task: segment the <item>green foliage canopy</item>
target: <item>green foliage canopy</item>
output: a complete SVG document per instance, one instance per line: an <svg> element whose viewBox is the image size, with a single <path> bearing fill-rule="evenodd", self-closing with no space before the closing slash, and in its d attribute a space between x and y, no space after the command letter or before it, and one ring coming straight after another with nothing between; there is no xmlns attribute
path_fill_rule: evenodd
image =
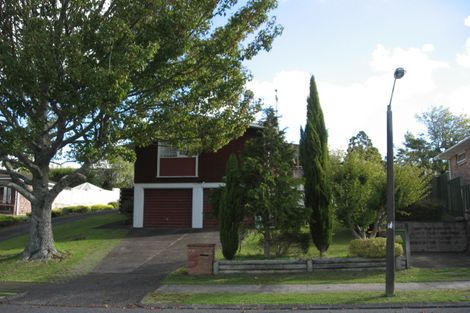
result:
<svg viewBox="0 0 470 313"><path fill-rule="evenodd" d="M34 221L29 246L25 251L25 258L47 259L56 254L50 229L50 204L62 189L84 178L84 174L92 165L108 156L120 154L119 144L131 139L139 145L147 145L157 138L193 150L220 148L232 138L242 133L252 120L257 107L251 92L245 90L245 83L251 76L242 64L262 50L269 50L273 40L282 30L268 14L277 6L276 0L201 0L196 2L187 0L148 0L126 1L120 0L50 1L30 0L25 1L2 1L0 6L0 160L4 168L0 172L11 176L11 181L1 183L20 191L32 204ZM48 186L49 164L56 159L78 162L83 165L73 173L62 178L49 191ZM20 167L32 175L24 175L15 170Z"/></svg>
<svg viewBox="0 0 470 313"><path fill-rule="evenodd" d="M418 166L425 170L430 174L443 173L447 170L447 162L436 159L437 155L443 152L465 138L470 136L470 119L466 114L455 115L447 107L441 106L434 106L416 117L426 128L426 132L421 134L415 135L407 131L405 135L404 147L398 150L397 159L403 163L409 163L413 165Z"/></svg>
<svg viewBox="0 0 470 313"><path fill-rule="evenodd" d="M332 156L331 161L333 171L332 180L334 195L334 202L338 219L342 224L350 229L357 238L375 237L379 229L385 221L386 213L385 209L386 201L386 169L378 152L373 152L374 157L369 158L364 156L364 149L350 148L345 156L337 155ZM429 190L430 177L423 174L421 168L408 164L398 164L394 166L395 178L395 204L396 210L405 215L405 209L425 197ZM365 132L363 138L368 138ZM376 151L375 147L369 151Z"/></svg>

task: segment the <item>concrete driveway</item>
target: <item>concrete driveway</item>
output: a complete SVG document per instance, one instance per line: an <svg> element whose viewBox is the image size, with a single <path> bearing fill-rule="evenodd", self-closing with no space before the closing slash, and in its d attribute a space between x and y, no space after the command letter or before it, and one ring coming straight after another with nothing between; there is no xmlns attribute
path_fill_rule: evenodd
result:
<svg viewBox="0 0 470 313"><path fill-rule="evenodd" d="M219 243L218 231L208 231L140 229L133 229L109 255L89 274L82 276L52 283L32 285L26 287L28 293L11 301L11 303L40 305L77 306L101 306L106 305L126 307L136 305L147 293L156 289L167 274L186 263L186 245L190 243Z"/></svg>

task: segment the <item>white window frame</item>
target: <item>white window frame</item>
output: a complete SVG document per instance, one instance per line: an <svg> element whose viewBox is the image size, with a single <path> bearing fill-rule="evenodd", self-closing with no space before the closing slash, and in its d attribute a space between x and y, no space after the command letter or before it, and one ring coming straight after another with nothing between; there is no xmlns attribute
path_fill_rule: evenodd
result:
<svg viewBox="0 0 470 313"><path fill-rule="evenodd" d="M195 175L191 176L164 176L160 175L160 162L161 154L160 156L161 151L160 147L165 146L169 146L169 145L162 143L158 143L157 150L157 178L185 178L183 177L189 178L193 178L198 177L199 172L198 171L199 155L193 155L195 156L188 155L178 150L176 150L176 156L164 157L165 158L195 158Z"/></svg>
<svg viewBox="0 0 470 313"><path fill-rule="evenodd" d="M457 165L460 165L466 162L466 153L465 151L456 155L456 161ZM463 154L463 158L459 160L459 159Z"/></svg>

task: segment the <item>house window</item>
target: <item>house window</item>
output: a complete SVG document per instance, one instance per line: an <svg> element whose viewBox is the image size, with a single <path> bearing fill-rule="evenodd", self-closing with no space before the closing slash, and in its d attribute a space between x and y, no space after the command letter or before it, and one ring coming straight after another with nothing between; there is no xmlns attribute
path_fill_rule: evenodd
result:
<svg viewBox="0 0 470 313"><path fill-rule="evenodd" d="M466 159L466 155L464 151L463 153L458 154L457 157L457 164L459 165L465 163Z"/></svg>
<svg viewBox="0 0 470 313"><path fill-rule="evenodd" d="M4 204L11 204L12 202L12 191L11 189L7 187L3 187L2 197L1 202Z"/></svg>
<svg viewBox="0 0 470 313"><path fill-rule="evenodd" d="M157 177L198 177L198 156L190 156L187 152L181 151L174 147L166 144L159 144L158 149L158 162Z"/></svg>

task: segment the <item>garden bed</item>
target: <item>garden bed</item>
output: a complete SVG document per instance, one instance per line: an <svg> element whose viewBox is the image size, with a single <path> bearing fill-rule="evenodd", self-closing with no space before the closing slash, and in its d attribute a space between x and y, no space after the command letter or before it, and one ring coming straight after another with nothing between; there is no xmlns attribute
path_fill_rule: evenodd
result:
<svg viewBox="0 0 470 313"><path fill-rule="evenodd" d="M300 260L237 260L232 261L222 260L214 262L214 274L228 274L243 273L247 274L252 273L281 273L304 272L333 271L372 271L385 270L386 264L386 260L382 258L319 258L314 259ZM396 258L396 270L406 269L406 258L401 256Z"/></svg>

